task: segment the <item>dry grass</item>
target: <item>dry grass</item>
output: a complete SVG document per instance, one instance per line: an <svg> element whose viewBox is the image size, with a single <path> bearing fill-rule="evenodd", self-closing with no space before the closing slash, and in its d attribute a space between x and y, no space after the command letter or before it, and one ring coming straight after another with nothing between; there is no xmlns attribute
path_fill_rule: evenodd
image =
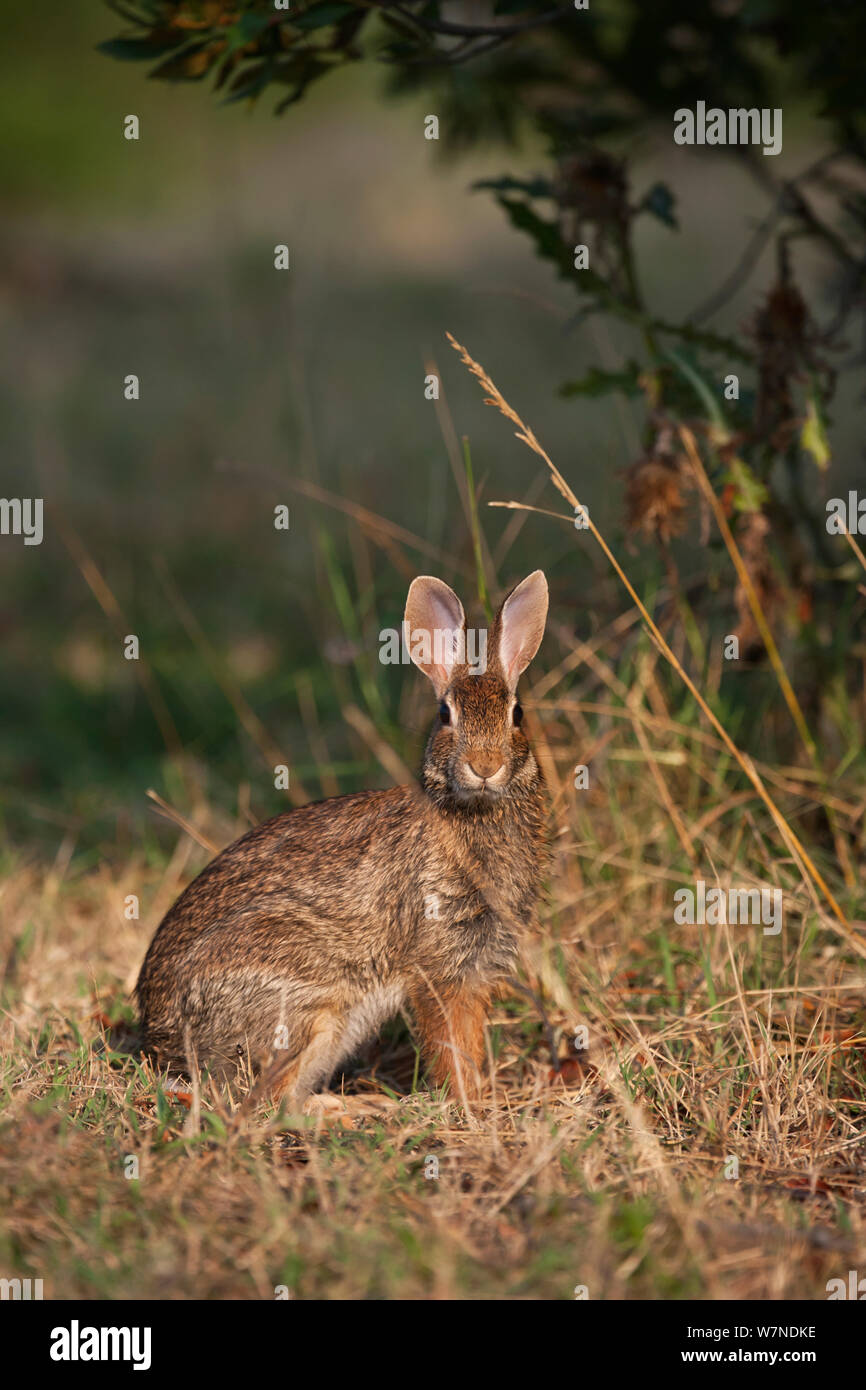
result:
<svg viewBox="0 0 866 1390"><path fill-rule="evenodd" d="M424 1089L408 1022L396 1023L335 1085L329 1120L290 1124L287 1116L233 1101L208 1085L177 1094L136 1055L129 995L149 938L172 898L209 857L202 846L228 843L249 821L229 823L210 807L193 764L176 768L187 801L176 812L177 846L168 861L77 863L67 842L52 866L10 862L2 887L3 984L0 1274L42 1278L51 1298L273 1298L279 1285L301 1298L573 1298L576 1285L598 1298L824 1299L827 1280L866 1267L866 1010L864 1006L864 923L835 851L842 837L851 863L863 862L863 791L855 767L830 781L809 757L801 767L739 761L716 711L706 723L678 684L686 655L674 608L649 620L650 637L626 617L583 645L555 622L523 701L554 798L555 862L538 937L526 940L520 980L497 1008L490 1032L491 1092L470 1111ZM725 887L780 889L786 910L780 935L765 935L760 926L678 926L673 919L674 891L698 877ZM352 726L391 776L402 768L372 715L353 706ZM141 899L140 921L126 920L123 901L133 892ZM588 790L574 787L575 764L591 769ZM587 1028L589 1049L576 1051L571 1040Z"/></svg>
<svg viewBox="0 0 866 1390"><path fill-rule="evenodd" d="M794 863L772 850L772 824L758 799L726 794L717 750L669 718L654 717L645 734L678 802L690 808L690 831L722 883L779 885L785 894L785 926L777 938L753 928L672 926L672 894L688 875L674 869L678 842L627 719L593 735L582 701L563 699L532 711L557 794L557 864L540 936L526 943L525 986L499 1007L491 1034L495 1091L470 1114L412 1084L417 1062L409 1033L398 1026L346 1077L346 1112L302 1136L265 1110L247 1114L211 1091L176 1100L124 1045L123 1028L104 1035L103 1016L118 1020L151 931L174 893L207 857L183 831L172 862L65 874L62 862L46 874L21 865L6 876L2 925L8 954L3 1020L2 1267L5 1273L43 1278L51 1297L272 1297L278 1284L300 1297L568 1297L583 1284L593 1297L821 1298L827 1279L864 1266L866 1064L862 966L816 912ZM575 791L568 776L576 746L594 770L596 789ZM243 827L214 823L199 803L196 823L208 839L224 842ZM123 901L132 890L141 896L141 922L124 920ZM589 1051L577 1055L569 1041L581 1024L589 1031ZM139 1179L124 1176L129 1157L138 1159ZM739 1160L739 1177L725 1177L731 1155ZM643 679L653 681L653 655L647 652ZM802 812L808 789L790 793Z"/></svg>

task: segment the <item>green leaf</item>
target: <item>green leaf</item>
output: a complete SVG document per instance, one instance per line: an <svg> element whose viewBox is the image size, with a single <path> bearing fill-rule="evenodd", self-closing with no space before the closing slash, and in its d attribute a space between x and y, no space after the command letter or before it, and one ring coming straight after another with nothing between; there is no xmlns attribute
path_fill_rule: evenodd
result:
<svg viewBox="0 0 866 1390"><path fill-rule="evenodd" d="M824 421L815 402L814 397L810 396L807 402L807 416L800 435L800 446L812 456L819 470L826 471L832 458Z"/></svg>
<svg viewBox="0 0 866 1390"><path fill-rule="evenodd" d="M256 40L272 24L272 17L268 15L253 14L248 12L241 17L239 21L226 31L228 43L222 57L228 56L237 50Z"/></svg>
<svg viewBox="0 0 866 1390"><path fill-rule="evenodd" d="M736 456L730 462L722 477L724 483L732 485L734 489L733 502L735 510L739 512L758 512L769 499L767 488L754 474L742 458Z"/></svg>
<svg viewBox="0 0 866 1390"><path fill-rule="evenodd" d="M523 201L508 198L501 194L496 194L497 200L506 213L513 226L529 235L536 247L536 255L556 265L560 276L585 292L599 294L609 299L608 287L603 279L590 269L577 270L574 266L571 248L564 242L557 224L541 218Z"/></svg>
<svg viewBox="0 0 866 1390"><path fill-rule="evenodd" d="M618 389L629 396L639 395L641 390L638 380L641 370L639 365L630 359L625 368L620 371L609 371L592 366L587 374L579 380L562 383L558 390L559 395L566 398L575 396L588 397L598 397Z"/></svg>
<svg viewBox="0 0 866 1390"><path fill-rule="evenodd" d="M638 205L638 212L645 211L649 212L667 226L673 229L678 229L678 224L674 215L675 196L667 185L661 182L656 182L648 191Z"/></svg>
<svg viewBox="0 0 866 1390"><path fill-rule="evenodd" d="M97 51L123 61L150 61L181 46L187 42L186 36L180 34L168 36L147 35L141 38L119 38L108 40L97 45Z"/></svg>
<svg viewBox="0 0 866 1390"><path fill-rule="evenodd" d="M488 190L496 192L521 192L532 198L548 197L552 198L554 194L553 186L550 180L541 176L537 176L530 180L516 179L510 176L504 176L497 179L489 179L476 181L471 186L472 191L481 190Z"/></svg>
<svg viewBox="0 0 866 1390"><path fill-rule="evenodd" d="M298 54L295 59L286 64L280 64L275 73L275 80L281 84L293 86L290 94L281 100L275 108L275 114L280 114L286 109L300 100L311 85L332 70L331 65L317 57L316 51L305 51Z"/></svg>
<svg viewBox="0 0 866 1390"><path fill-rule="evenodd" d="M535 245L537 253L541 258L551 261L559 267L561 272L566 273L571 263L567 248L561 236L558 226L539 217L526 203L497 194L497 201L504 210L513 226L529 235Z"/></svg>
<svg viewBox="0 0 866 1390"><path fill-rule="evenodd" d="M290 13L288 17L291 24L295 27L304 30L313 30L333 24L356 12L358 6L348 3L329 3L325 2L314 5L302 14L294 15Z"/></svg>
<svg viewBox="0 0 866 1390"><path fill-rule="evenodd" d="M149 73L149 77L167 81L197 81L202 79L210 69L213 63L221 54L209 50L212 40L208 38L197 38L187 43L181 49L162 61Z"/></svg>
<svg viewBox="0 0 866 1390"><path fill-rule="evenodd" d="M726 423L713 392L696 367L683 355L668 347L662 352L674 365L683 378L690 384L703 406L707 416L720 430L727 431Z"/></svg>

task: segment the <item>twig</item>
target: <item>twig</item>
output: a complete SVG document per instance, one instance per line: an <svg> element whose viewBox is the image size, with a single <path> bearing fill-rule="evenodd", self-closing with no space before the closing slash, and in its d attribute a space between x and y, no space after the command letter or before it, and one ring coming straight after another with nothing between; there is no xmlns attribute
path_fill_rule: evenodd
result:
<svg viewBox="0 0 866 1390"><path fill-rule="evenodd" d="M217 845L201 832L178 811L167 802L153 788L148 788L145 795L154 802L163 816L181 828L203 848L207 850L212 854L220 853L220 846Z"/></svg>
<svg viewBox="0 0 866 1390"><path fill-rule="evenodd" d="M398 16L403 19L414 23L427 32L441 35L463 37L492 37L503 38L535 28L542 27L568 15L571 9L565 7L561 7L509 24L491 23L484 25L467 25L439 19L433 20L408 12L397 4L383 9L383 13Z"/></svg>

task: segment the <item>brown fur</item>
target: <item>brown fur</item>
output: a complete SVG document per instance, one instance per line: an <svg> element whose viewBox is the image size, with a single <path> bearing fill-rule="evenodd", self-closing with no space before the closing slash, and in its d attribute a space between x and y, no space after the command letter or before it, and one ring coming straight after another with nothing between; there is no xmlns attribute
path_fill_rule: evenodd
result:
<svg viewBox="0 0 866 1390"><path fill-rule="evenodd" d="M184 1069L194 1059L231 1079L242 1056L267 1071L270 1092L299 1109L337 1066L407 1002L414 1008L423 1053L437 1085L453 1079L456 1093L476 1094L485 1068L484 1028L492 988L514 969L520 927L531 920L547 855L546 802L542 776L522 729L512 724L513 686L541 639L547 587L538 571L518 587L509 639L503 644L499 624L509 596L491 628L487 671L475 675L462 666L428 674L454 714L447 726L438 717L427 744L419 786L362 792L305 806L264 822L220 853L188 887L162 921L148 950L137 985L146 1048L164 1065ZM428 596L448 594L462 623L462 607L446 585L426 579L413 582L406 619L434 620ZM533 608L535 629L524 612Z"/></svg>
<svg viewBox="0 0 866 1390"><path fill-rule="evenodd" d="M457 1094L472 1098L478 1095L482 1087L485 1070L485 1028L490 1002L489 991L471 982L446 998L434 996L427 987L416 987L410 998L420 1037L423 1053L428 1060L433 1083L440 1086L452 1080L456 1083Z"/></svg>

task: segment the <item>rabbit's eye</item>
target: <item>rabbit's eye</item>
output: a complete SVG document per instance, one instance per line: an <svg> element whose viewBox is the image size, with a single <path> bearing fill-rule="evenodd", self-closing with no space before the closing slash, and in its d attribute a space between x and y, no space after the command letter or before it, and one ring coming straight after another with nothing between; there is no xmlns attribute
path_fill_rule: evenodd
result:
<svg viewBox="0 0 866 1390"><path fill-rule="evenodd" d="M441 701L439 708L439 715L442 725L449 725L451 721L451 713L448 705L445 701Z"/></svg>
<svg viewBox="0 0 866 1390"><path fill-rule="evenodd" d="M515 727L519 727L522 721L523 715L523 711L521 706L519 703L515 703L512 714L513 723Z"/></svg>

